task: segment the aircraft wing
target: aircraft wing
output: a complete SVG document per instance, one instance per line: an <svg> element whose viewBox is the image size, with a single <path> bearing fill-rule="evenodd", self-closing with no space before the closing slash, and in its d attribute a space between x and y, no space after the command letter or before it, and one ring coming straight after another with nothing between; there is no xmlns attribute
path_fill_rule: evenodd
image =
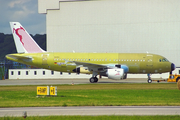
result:
<svg viewBox="0 0 180 120"><path fill-rule="evenodd" d="M128 66L124 65L115 66L114 64L96 64L83 62L73 61L69 61L76 64L78 68L79 67L84 67L88 68L89 71L102 72L106 72L108 68L109 69L120 68L124 69L124 73L125 71L127 73L129 70Z"/></svg>
<svg viewBox="0 0 180 120"><path fill-rule="evenodd" d="M90 70L88 71L96 71L101 72L99 71L104 71L104 69L107 69L107 65L98 64L88 63L84 62L72 61L74 63L78 66L81 66L86 67Z"/></svg>

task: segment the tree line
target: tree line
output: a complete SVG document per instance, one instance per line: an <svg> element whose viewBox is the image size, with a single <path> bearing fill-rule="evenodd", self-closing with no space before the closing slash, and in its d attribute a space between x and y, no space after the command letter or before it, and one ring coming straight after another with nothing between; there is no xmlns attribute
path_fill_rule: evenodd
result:
<svg viewBox="0 0 180 120"><path fill-rule="evenodd" d="M4 61L5 57L5 55L15 53L17 53L14 41L13 36L12 34L8 34L0 33L0 61ZM42 34L37 34L33 36L34 35L30 34L31 36L43 50L46 50L46 34L40 35Z"/></svg>

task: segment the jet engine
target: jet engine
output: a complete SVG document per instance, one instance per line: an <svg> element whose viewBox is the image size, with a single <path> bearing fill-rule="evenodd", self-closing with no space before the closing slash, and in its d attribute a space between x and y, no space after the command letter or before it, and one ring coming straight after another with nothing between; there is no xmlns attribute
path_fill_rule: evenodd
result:
<svg viewBox="0 0 180 120"><path fill-rule="evenodd" d="M118 80L123 79L124 73L124 69L119 68L115 68L113 69L107 69L107 70L106 74L109 79L113 79Z"/></svg>

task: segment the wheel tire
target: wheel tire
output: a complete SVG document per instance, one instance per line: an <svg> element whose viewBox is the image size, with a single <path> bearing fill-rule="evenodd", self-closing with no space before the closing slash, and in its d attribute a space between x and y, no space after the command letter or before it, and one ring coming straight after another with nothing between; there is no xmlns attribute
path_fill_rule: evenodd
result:
<svg viewBox="0 0 180 120"><path fill-rule="evenodd" d="M98 82L98 78L96 77L93 78L95 79L94 82Z"/></svg>
<svg viewBox="0 0 180 120"><path fill-rule="evenodd" d="M152 83L152 80L150 79L148 79L148 83Z"/></svg>
<svg viewBox="0 0 180 120"><path fill-rule="evenodd" d="M95 78L93 77L92 77L88 80L92 83L96 82L95 81Z"/></svg>
<svg viewBox="0 0 180 120"><path fill-rule="evenodd" d="M179 76L176 80L177 83L180 79L180 78Z"/></svg>

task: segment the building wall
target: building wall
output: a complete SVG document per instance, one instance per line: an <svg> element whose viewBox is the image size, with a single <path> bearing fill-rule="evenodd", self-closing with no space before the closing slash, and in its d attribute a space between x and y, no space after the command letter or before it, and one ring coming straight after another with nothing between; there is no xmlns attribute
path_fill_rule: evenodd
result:
<svg viewBox="0 0 180 120"><path fill-rule="evenodd" d="M43 69L9 69L9 79L57 79L72 78L89 78L92 76L84 74L83 75L79 75L74 73L75 74L63 73L54 71Z"/></svg>
<svg viewBox="0 0 180 120"><path fill-rule="evenodd" d="M179 0L111 0L38 0L38 7L39 13L46 14L47 45L47 51L56 52L100 52L104 53L106 52L110 53L114 52L125 53L145 53L147 52L162 55L164 56L172 62L176 64L177 67L180 67L180 61L179 63L180 55L180 13ZM146 78L148 75L139 74L135 75L130 73L127 78ZM154 78L168 78L168 73L164 74L157 74L151 76ZM76 78L76 76L66 74L62 74L66 77L72 77ZM47 76L43 78L51 78L52 75ZM177 69L172 73L178 73L178 69ZM59 73L57 75L59 79Z"/></svg>
<svg viewBox="0 0 180 120"><path fill-rule="evenodd" d="M180 13L179 0L156 0L158 1L150 0L87 0L89 1L81 0L82 1L74 0L39 0L38 7L39 5L39 13L43 13L46 14L47 40L47 50L57 52L104 52L137 53L145 53L147 52L152 53L159 54L164 56L172 62L176 64L176 66L180 67L180 61L179 63L180 55Z"/></svg>
<svg viewBox="0 0 180 120"><path fill-rule="evenodd" d="M62 73L54 71L53 70L53 74L51 70L41 69L9 69L9 79L65 79L70 78L75 79L73 78L77 79L80 78L84 78L88 80L92 75L84 74L79 74L79 75L74 73L70 74L66 73ZM160 78L167 79L169 77L169 73L166 73L162 74L154 74L150 77L153 78L158 78L156 79ZM145 74L128 74L128 78L147 78L147 75ZM176 74L180 74L180 68L177 69L172 73ZM108 78L106 77L101 77L104 78ZM36 71L36 75L35 73Z"/></svg>

